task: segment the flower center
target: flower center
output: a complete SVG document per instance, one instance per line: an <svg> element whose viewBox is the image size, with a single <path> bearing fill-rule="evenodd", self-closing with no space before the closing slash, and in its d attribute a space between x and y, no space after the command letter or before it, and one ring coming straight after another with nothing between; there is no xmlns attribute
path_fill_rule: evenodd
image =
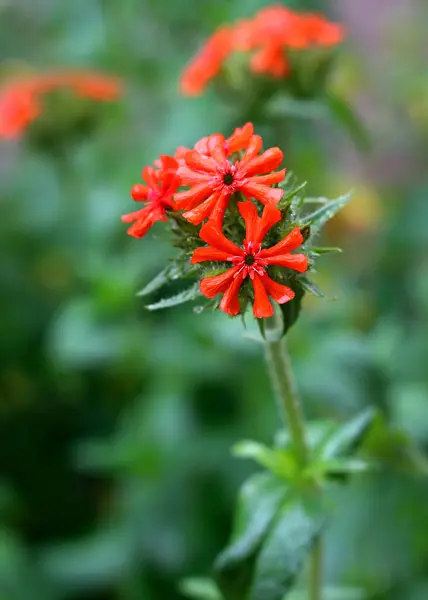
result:
<svg viewBox="0 0 428 600"><path fill-rule="evenodd" d="M232 185L234 181L234 177L232 173L226 173L223 178L223 181L225 185Z"/></svg>
<svg viewBox="0 0 428 600"><path fill-rule="evenodd" d="M245 264L249 266L253 265L255 261L255 257L253 255L249 254L248 253L245 257Z"/></svg>

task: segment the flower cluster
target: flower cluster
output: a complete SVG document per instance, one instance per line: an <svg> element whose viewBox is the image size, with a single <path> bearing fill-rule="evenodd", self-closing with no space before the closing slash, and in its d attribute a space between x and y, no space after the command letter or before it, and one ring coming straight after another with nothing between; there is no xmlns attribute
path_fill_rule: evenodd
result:
<svg viewBox="0 0 428 600"><path fill-rule="evenodd" d="M183 95L196 96L201 94L209 82L218 75L226 60L234 52L251 52L250 69L257 74L263 74L276 78L286 77L291 71L288 50L302 50L314 47L333 47L344 39L344 31L341 25L331 22L321 15L314 13L297 13L282 5L277 5L260 10L252 19L239 20L235 25L224 26L216 31L182 73L180 85Z"/></svg>
<svg viewBox="0 0 428 600"><path fill-rule="evenodd" d="M77 96L86 98L96 101L113 101L121 94L121 84L116 78L98 73L79 71L61 71L27 75L12 80L0 88L0 138L6 138L11 139L19 137L25 130L42 112L42 101L44 96L58 89L68 89Z"/></svg>
<svg viewBox="0 0 428 600"><path fill-rule="evenodd" d="M246 279L252 283L253 313L258 318L270 317L274 312L269 297L281 305L294 297L293 289L272 279L268 272L269 267L279 267L303 273L308 267L307 257L302 254L289 254L304 242L299 227L294 227L288 234L267 245L267 234L284 219L277 206L284 193L277 185L285 179L285 169L276 170L282 162L283 154L279 148L272 148L262 151L263 139L254 133L253 124L247 123L244 127L236 129L229 138L216 134L203 138L191 149L179 147L173 156L161 155L154 165L143 169L142 176L145 183L132 186L131 195L136 202L145 202L142 209L122 217L123 222L133 223L127 233L138 238L143 237L155 222L171 220L175 233L188 243L189 226L196 242L191 248L191 264L220 263L226 270L218 274L205 277L200 281L200 292L210 299L222 293L219 309L236 316L241 310L239 294ZM228 238L224 235L223 229L234 232ZM204 242L209 247L201 247Z"/></svg>

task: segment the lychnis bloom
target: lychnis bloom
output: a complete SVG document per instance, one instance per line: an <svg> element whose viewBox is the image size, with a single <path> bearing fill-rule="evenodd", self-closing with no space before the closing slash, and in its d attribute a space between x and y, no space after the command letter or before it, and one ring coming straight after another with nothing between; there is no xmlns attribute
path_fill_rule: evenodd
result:
<svg viewBox="0 0 428 600"><path fill-rule="evenodd" d="M308 267L307 257L302 254L289 254L303 243L303 237L297 226L283 240L269 248L261 248L266 233L281 219L281 212L269 203L265 206L261 219L258 215L256 206L250 202L239 202L238 208L246 226L246 235L241 248L225 237L220 228L210 221L201 228L200 236L209 246L195 250L191 260L192 264L208 261L228 262L234 265L222 274L203 278L200 283L200 291L208 298L213 298L219 294L224 294L219 307L225 312L231 315L236 315L240 313L239 290L248 276L252 284L254 293L254 317L261 318L273 316L274 309L268 297L270 297L278 303L283 304L293 299L295 294L292 289L271 279L266 270L271 265L288 268L300 272L305 272Z"/></svg>
<svg viewBox="0 0 428 600"><path fill-rule="evenodd" d="M139 184L134 185L131 190L131 195L135 201L145 203L143 208L129 214L122 216L122 221L126 223L134 223L128 230L128 234L141 239L158 220L167 221L166 210L176 211L177 207L173 199L174 194L181 181L177 175L178 164L173 157L162 155L157 163L161 166L160 170L150 166L143 168L142 177L145 181L147 185Z"/></svg>
<svg viewBox="0 0 428 600"><path fill-rule="evenodd" d="M10 81L0 88L0 138L18 138L28 126L32 122L42 113L42 100L45 95L57 89L68 89L79 97L84 97L96 101L113 101L121 94L122 87L118 79L114 77L92 72L69 70L21 76Z"/></svg>
<svg viewBox="0 0 428 600"><path fill-rule="evenodd" d="M181 77L180 88L183 95L190 96L200 95L211 80L218 75L227 59L235 52L250 52L249 63L250 70L257 74L263 74L275 78L283 78L289 75L291 68L289 57L289 50L303 50L315 47L333 47L344 39L344 29L341 25L331 22L322 15L314 13L299 13L279 4L260 10L253 18L240 20L235 23L219 29L210 37L196 56L185 69Z"/></svg>
<svg viewBox="0 0 428 600"><path fill-rule="evenodd" d="M179 208L185 210L184 217L193 224L198 224L208 218L217 224L221 224L226 209L233 194L239 192L248 198L253 198L265 204L276 205L283 195L283 191L271 186L282 181L285 176L285 169L273 172L282 162L283 154L279 148L271 148L260 154L262 147L262 137L251 134L246 142L246 150L241 160L231 161L228 157L234 145L230 140L228 146L222 134L211 135L204 143L207 153L195 150L187 152L184 156L185 166L179 168L178 172L183 186L191 186L189 190L176 193L175 199ZM236 139L236 148L242 147L243 127Z"/></svg>

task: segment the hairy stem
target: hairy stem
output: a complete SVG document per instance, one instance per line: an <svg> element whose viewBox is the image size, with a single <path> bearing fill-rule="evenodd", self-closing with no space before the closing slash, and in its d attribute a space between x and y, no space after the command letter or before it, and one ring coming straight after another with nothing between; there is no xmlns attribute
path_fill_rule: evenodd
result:
<svg viewBox="0 0 428 600"><path fill-rule="evenodd" d="M279 409L286 426L289 430L292 444L301 468L304 469L309 459L309 453L306 441L304 417L296 384L293 376L290 357L283 339L278 339L273 335L273 339L269 341L269 335L279 331L281 326L279 317L275 316L266 322L266 330L268 338L266 342L266 358L272 385L275 391ZM322 540L318 539L310 557L308 600L322 600Z"/></svg>
<svg viewBox="0 0 428 600"><path fill-rule="evenodd" d="M290 358L283 339L275 339L272 341L266 340L266 358L269 370L272 385L275 391L279 410L287 427L288 427L295 452L301 466L303 467L307 464L308 454L305 436L304 419L296 384L293 375L291 365ZM274 317L266 323L267 334L279 329L279 325L276 317Z"/></svg>

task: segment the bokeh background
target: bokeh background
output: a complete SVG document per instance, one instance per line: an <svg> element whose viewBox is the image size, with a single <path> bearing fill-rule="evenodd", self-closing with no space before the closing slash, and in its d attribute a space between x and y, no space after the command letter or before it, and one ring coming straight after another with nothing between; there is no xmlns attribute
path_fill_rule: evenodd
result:
<svg viewBox="0 0 428 600"><path fill-rule="evenodd" d="M181 597L176 585L182 577L207 573L213 558L227 541L235 495L241 481L256 467L229 456L230 445L242 437L270 442L277 422L260 346L244 338L239 320L231 321L223 314L196 313L190 305L150 314L135 294L166 262L173 252L161 225L142 241L128 237L119 216L133 209L128 189L138 180L142 166L179 145L191 145L202 135L231 129L235 113L211 91L198 100L179 97L178 74L204 38L219 24L250 14L267 3L260 0L76 0L0 0L0 74L3 81L12 70L78 67L99 70L122 77L126 91L118 103L100 106L72 98L48 112L21 140L0 143L0 369L0 600L175 600ZM300 0L288 5L319 10L347 25L348 37L340 56L332 85L356 107L372 138L372 153L363 155L333 122L295 120L279 143L286 148L285 165L308 183L309 194L333 197L354 187L354 199L326 230L325 243L344 246L345 254L322 258L316 280L326 293L326 299L307 298L304 316L289 333L289 342L307 414L313 418L345 419L366 405L378 405L397 432L397 444L383 446L385 465L383 471L357 478L345 491L328 537L326 575L330 583L361 586L375 600L426 600L428 596L428 478L411 467L406 448L415 442L428 448L428 58L427 49L428 8L425 0Z"/></svg>

